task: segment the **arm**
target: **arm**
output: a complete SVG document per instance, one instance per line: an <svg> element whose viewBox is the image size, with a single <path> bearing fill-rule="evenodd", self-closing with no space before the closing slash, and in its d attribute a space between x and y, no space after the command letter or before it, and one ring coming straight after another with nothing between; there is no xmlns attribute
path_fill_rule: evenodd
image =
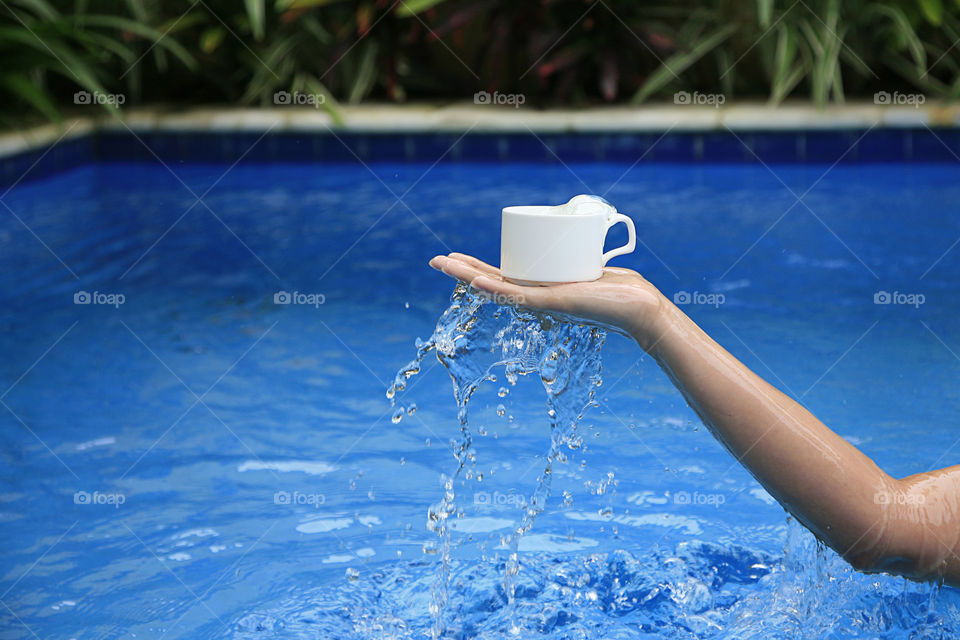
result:
<svg viewBox="0 0 960 640"><path fill-rule="evenodd" d="M932 579L942 575L947 582L960 586L960 466L897 480L886 474L863 453L828 428L804 408L763 380L721 347L638 273L624 269L606 269L601 280L544 287L521 287L502 280L497 269L468 256L453 254L430 261L432 266L487 292L518 296L526 306L573 315L617 327L629 333L657 361L714 435L788 511L853 565L863 571L886 571L917 579Z"/></svg>

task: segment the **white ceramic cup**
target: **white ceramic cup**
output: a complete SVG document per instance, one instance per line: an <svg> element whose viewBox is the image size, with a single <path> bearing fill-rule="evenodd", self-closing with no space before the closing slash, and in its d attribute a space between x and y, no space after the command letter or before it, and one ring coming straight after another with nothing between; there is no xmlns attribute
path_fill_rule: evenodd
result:
<svg viewBox="0 0 960 640"><path fill-rule="evenodd" d="M633 252L636 242L635 228L631 217L618 213L611 205L597 205L579 209L576 213L562 212L562 206L510 206L502 209L501 244L501 275L515 284L532 285L596 280L602 276L602 268L612 257ZM628 244L604 253L603 248L607 232L613 225L623 222L628 227Z"/></svg>

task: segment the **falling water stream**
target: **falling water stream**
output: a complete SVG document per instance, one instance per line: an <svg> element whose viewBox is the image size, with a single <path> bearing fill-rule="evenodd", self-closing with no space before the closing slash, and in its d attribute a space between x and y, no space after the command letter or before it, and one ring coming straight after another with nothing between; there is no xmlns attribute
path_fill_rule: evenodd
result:
<svg viewBox="0 0 960 640"><path fill-rule="evenodd" d="M515 606L516 578L520 568L519 545L521 537L531 529L537 516L544 510L549 497L554 463L566 461L565 449L579 450L583 442L576 429L585 409L593 403L596 388L602 383L600 351L606 336L604 329L563 321L517 308L497 306L463 284L458 284L431 337L426 341L417 341L417 357L399 372L386 394L395 404L408 379L420 371L422 360L432 351L451 374L457 404L460 435L450 442L458 465L450 477L444 477L444 492L441 500L429 508L427 525L437 536L440 556L440 568L431 598L432 634L435 639L443 633L451 560L450 518L458 514L455 492L456 480L479 477L468 415L468 404L475 391L486 381L494 382L500 368L509 384L514 385L520 375L538 374L546 394L546 419L550 426L550 443L545 462L531 497L527 500L519 524L502 540L508 552L503 573L503 587L508 607ZM400 405L393 417L401 419L407 409ZM520 628L514 625L510 630L516 634Z"/></svg>
<svg viewBox="0 0 960 640"><path fill-rule="evenodd" d="M938 585L916 585L904 582L899 594L889 581L869 581L815 541L805 529L790 520L782 564L734 545L696 541L680 544L674 555L657 549L645 561L633 557L629 551L586 557L590 576L572 583L578 615L585 615L579 592L585 584L609 616L626 621L639 614L638 629L682 633L684 637L762 638L769 637L839 638L877 631L876 637L899 637L898 630L911 629L910 638L949 638L960 620L952 604L937 612ZM440 556L429 599L430 634L434 640L458 635L463 602L448 601L452 571L466 571L453 558L451 531L466 505L457 502L456 488L469 480L482 481L472 440L474 431L484 435L482 427L471 428L468 403L483 383L495 383L501 374L511 386L522 376L538 374L546 396L544 422L550 424L550 440L540 476L518 519L500 540L507 557L499 566L502 608L496 637L534 635L563 622L563 607L544 624L542 615L527 615L517 606L530 598L517 591L520 577L520 542L546 507L556 463L565 462L568 451L584 447L578 427L585 410L596 403L594 397L601 380L601 351L607 331L515 307L499 306L463 284L458 284L431 337L417 342L417 357L399 371L387 394L395 408L395 423L416 408L400 401L409 379L419 373L424 359L433 352L449 372L458 409L459 434L449 442L457 464L451 475L444 475L442 498L428 509L427 526L437 537L424 545L424 552ZM582 574L582 568L563 568L532 556L524 561L524 575L535 582L562 584L566 573ZM549 611L548 590L542 590L535 601ZM870 612L848 620L839 611L860 611ZM738 585L758 584L758 593ZM730 589L746 589L735 597ZM505 387L497 394L502 397L510 391Z"/></svg>

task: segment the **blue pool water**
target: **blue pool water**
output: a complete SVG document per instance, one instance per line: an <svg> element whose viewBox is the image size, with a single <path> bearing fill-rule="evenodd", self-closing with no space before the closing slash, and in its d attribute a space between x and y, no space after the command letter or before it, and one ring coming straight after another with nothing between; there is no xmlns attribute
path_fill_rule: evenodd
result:
<svg viewBox="0 0 960 640"><path fill-rule="evenodd" d="M960 331L955 277L960 266L960 167L953 165L752 166L467 164L277 165L101 165L15 186L0 209L0 387L0 558L0 638L423 638L435 627L430 608L442 558L426 519L457 464L449 443L461 434L449 374L430 356L402 394L418 410L396 422L384 391L449 304L453 283L425 265L436 254L458 249L497 262L499 209L506 204L563 202L579 192L600 193L635 219L642 246L615 264L637 268L666 293L724 302L684 307L720 343L898 476L960 463ZM602 351L602 383L578 430L584 441L554 467L551 498L520 544L515 603L506 607L503 587L509 535L537 484L550 443L544 388L535 375L481 384L470 403L477 478L454 486L461 514L451 532L448 596L439 617L449 637L501 637L513 625L526 637L573 638L952 638L960 635L959 591L851 573L835 555L818 547L705 430L657 366L624 337L609 333ZM923 305L874 304L877 293L923 294ZM279 291L322 295L323 304L274 304ZM82 290L114 305L73 303Z"/></svg>

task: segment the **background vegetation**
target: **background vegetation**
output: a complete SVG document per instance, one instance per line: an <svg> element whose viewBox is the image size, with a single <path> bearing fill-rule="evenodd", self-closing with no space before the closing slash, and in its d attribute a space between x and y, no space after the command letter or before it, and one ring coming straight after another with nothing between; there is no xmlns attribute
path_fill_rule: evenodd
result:
<svg viewBox="0 0 960 640"><path fill-rule="evenodd" d="M0 114L7 120L35 116L56 119L64 108L73 108L76 90L122 94L125 103L269 105L278 89L324 94L329 109L339 101L469 100L479 90L524 94L528 106L574 106L610 102L639 102L668 98L677 90L723 93L727 99L762 98L777 103L789 97L807 99L821 105L884 90L915 91L931 97L956 98L960 93L960 0L653 0L194 0L3 0L0 4Z"/></svg>

